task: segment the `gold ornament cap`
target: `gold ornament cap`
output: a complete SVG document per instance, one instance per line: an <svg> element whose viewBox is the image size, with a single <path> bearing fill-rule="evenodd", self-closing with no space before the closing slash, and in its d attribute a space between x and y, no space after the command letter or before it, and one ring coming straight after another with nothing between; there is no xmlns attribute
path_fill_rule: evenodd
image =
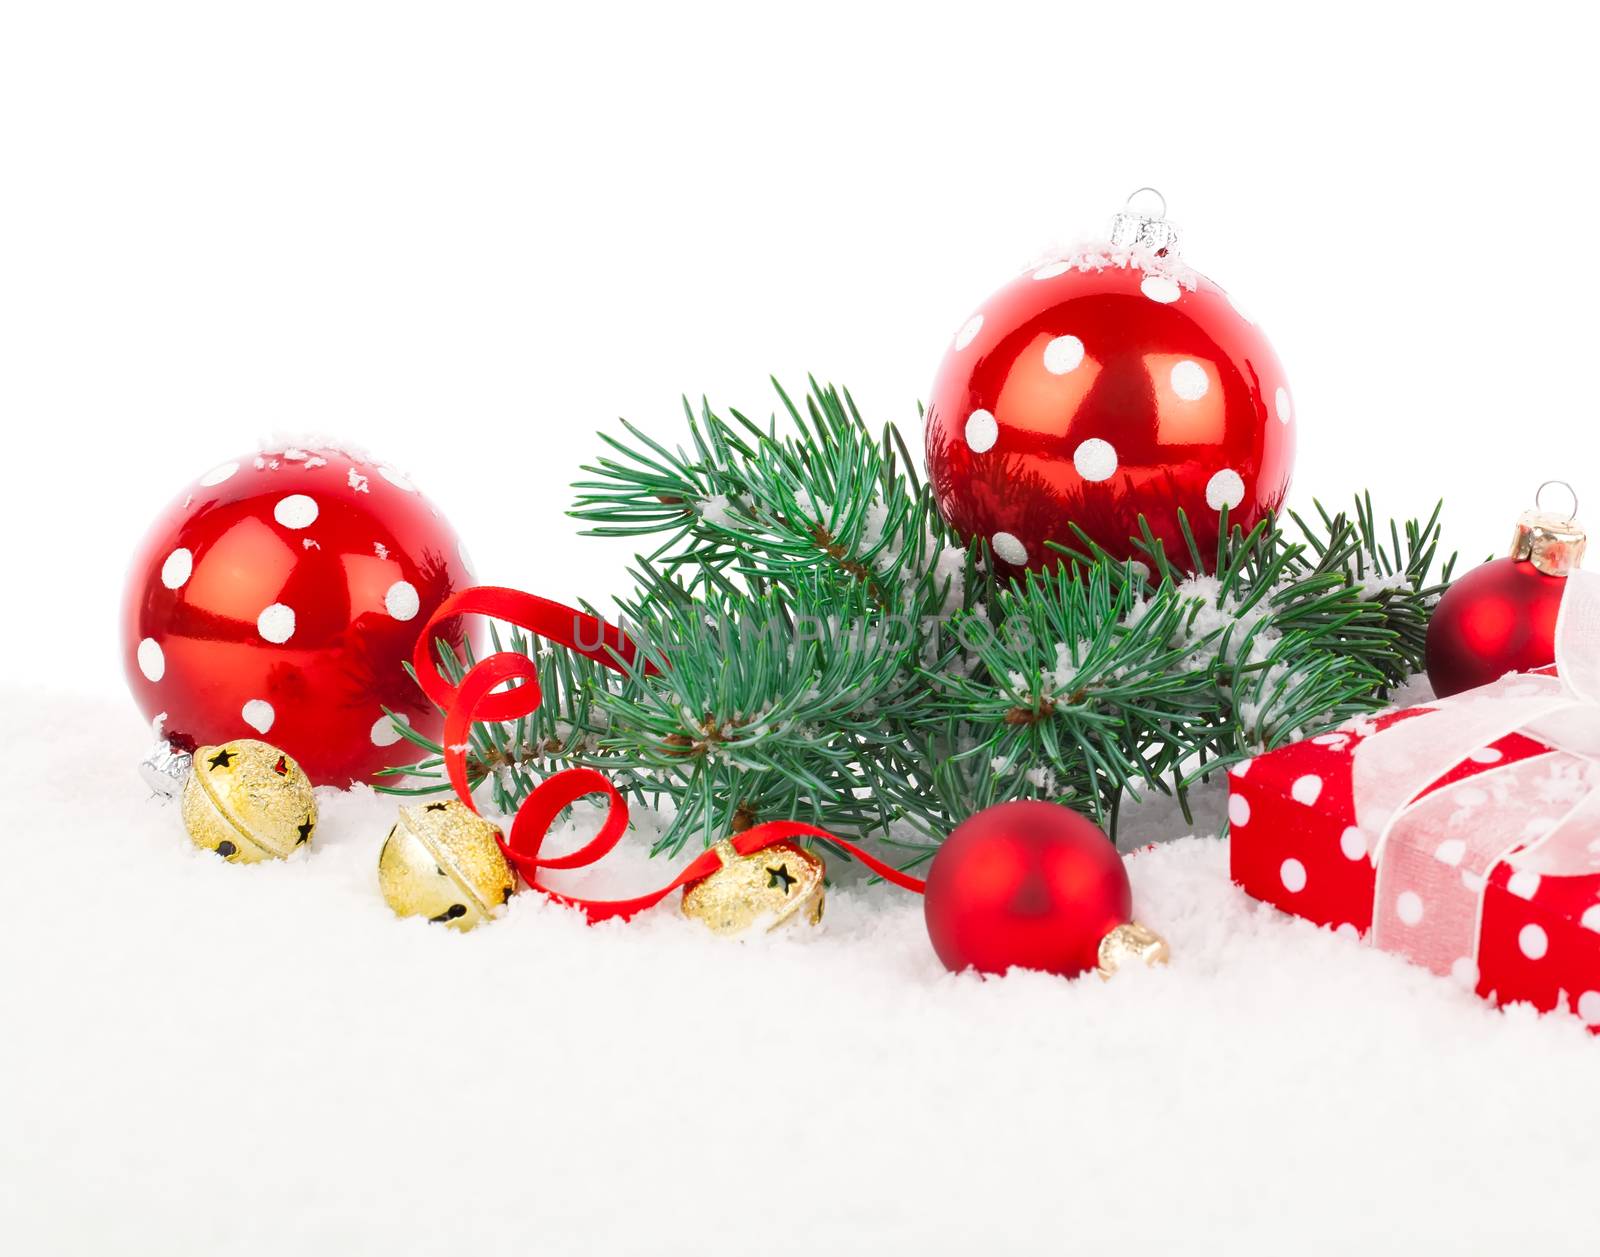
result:
<svg viewBox="0 0 1600 1257"><path fill-rule="evenodd" d="M311 783L295 760L274 746L257 740L242 739L215 746L202 746L194 752L192 770L183 788L181 811L186 831L197 846L216 852L232 862L249 863L282 858L310 841L318 818Z"/></svg>
<svg viewBox="0 0 1600 1257"><path fill-rule="evenodd" d="M1158 964L1167 964L1170 959L1170 949L1165 939L1139 922L1128 922L1112 929L1101 940L1098 950L1096 972L1103 980L1109 979L1123 967L1136 960L1152 967Z"/></svg>
<svg viewBox="0 0 1600 1257"><path fill-rule="evenodd" d="M730 840L719 841L714 847L722 867L684 888L681 905L684 915L700 921L717 934L736 937L760 926L769 932L801 920L814 927L822 920L825 903L825 865L820 857L790 841L778 842L747 855L740 854Z"/></svg>
<svg viewBox="0 0 1600 1257"><path fill-rule="evenodd" d="M1530 561L1537 570L1550 576L1565 576L1579 567L1586 547L1586 532L1576 520L1577 498L1569 485L1560 481L1549 481L1542 485L1536 495L1536 507L1522 514L1515 528L1511 550L1512 559ZM1565 516L1542 509L1540 499L1545 490L1553 486L1564 487L1572 497L1571 511Z"/></svg>
<svg viewBox="0 0 1600 1257"><path fill-rule="evenodd" d="M421 916L465 932L493 918L516 890L516 876L499 846L503 831L455 799L400 807L398 819L389 832L378 857L378 879L383 898L398 916Z"/></svg>

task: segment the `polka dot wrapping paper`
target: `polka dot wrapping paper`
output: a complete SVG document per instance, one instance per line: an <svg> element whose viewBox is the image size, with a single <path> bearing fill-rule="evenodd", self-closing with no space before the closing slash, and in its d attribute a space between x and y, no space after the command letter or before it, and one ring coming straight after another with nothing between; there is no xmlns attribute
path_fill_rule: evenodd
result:
<svg viewBox="0 0 1600 1257"><path fill-rule="evenodd" d="M1557 667L1513 675L1451 699L1357 722L1238 764L1229 777L1231 876L1249 895L1348 936L1403 956L1498 1003L1525 1001L1540 1010L1569 1009L1600 1034L1600 684L1600 648L1600 575L1572 580L1558 632Z"/></svg>

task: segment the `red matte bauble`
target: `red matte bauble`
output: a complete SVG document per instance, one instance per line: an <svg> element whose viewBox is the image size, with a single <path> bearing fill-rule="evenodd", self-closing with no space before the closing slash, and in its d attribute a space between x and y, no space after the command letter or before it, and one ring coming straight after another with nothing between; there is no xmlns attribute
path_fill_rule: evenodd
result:
<svg viewBox="0 0 1600 1257"><path fill-rule="evenodd" d="M1116 558L1134 558L1141 514L1173 563L1186 570L1194 567L1177 520L1184 510L1202 555L1215 554L1221 508L1245 530L1282 503L1289 483L1295 441L1292 405L1283 370L1264 335L1232 305L1224 290L1186 268L1146 270L1136 256L1084 254L1027 272L987 300L959 330L937 373L926 417L926 456L931 485L942 515L963 538L986 538L1003 572L1050 566L1059 557L1044 544L1051 540L1082 549L1074 524Z"/></svg>
<svg viewBox="0 0 1600 1257"><path fill-rule="evenodd" d="M147 719L161 718L162 734L181 748L258 736L289 753L316 783L344 786L420 758L419 748L397 735L383 708L402 714L418 732L437 738L443 720L405 671L417 633L448 594L473 582L455 533L405 477L383 465L333 449L288 449L222 463L182 491L141 542L132 561L124 597L122 647L129 685Z"/></svg>
<svg viewBox="0 0 1600 1257"><path fill-rule="evenodd" d="M1440 599L1431 617L1426 640L1426 671L1436 696L1445 697L1489 683L1509 672L1533 670L1553 664L1556 623L1567 577L1541 573L1530 560L1505 557L1485 563L1453 583Z"/></svg>
<svg viewBox="0 0 1600 1257"><path fill-rule="evenodd" d="M924 902L926 922L935 952L948 969L1000 973L1014 967L1074 976L1096 966L1098 946L1106 934L1132 917L1131 891L1123 862L1109 838L1089 820L1065 806L1041 801L1016 801L991 806L959 824L941 846L927 876Z"/></svg>

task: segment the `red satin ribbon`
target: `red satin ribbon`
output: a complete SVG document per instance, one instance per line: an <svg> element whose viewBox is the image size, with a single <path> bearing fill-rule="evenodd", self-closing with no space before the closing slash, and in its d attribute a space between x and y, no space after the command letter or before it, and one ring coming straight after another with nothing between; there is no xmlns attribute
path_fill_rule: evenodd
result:
<svg viewBox="0 0 1600 1257"><path fill-rule="evenodd" d="M638 663L638 647L622 631L599 618L552 601L505 587L474 587L446 598L420 633L412 657L418 680L428 697L445 711L444 754L447 775L459 799L476 812L467 775L467 746L474 721L511 722L538 709L541 694L536 664L521 652L499 652L481 659L455 687L439 672L432 647L440 625L457 615L480 614L516 625L623 673ZM672 892L717 870L721 861L713 849L702 852L661 889L627 900L604 901L575 898L553 890L539 881L540 869L573 869L596 863L613 849L627 828L630 813L625 799L607 777L591 767L570 767L548 777L530 792L519 809L501 849L529 886L558 902L578 908L593 922L618 917L625 919L660 902ZM922 893L924 883L821 828L792 820L764 822L731 838L736 852L745 856L783 841L803 837L821 838L845 850L879 876L907 890ZM542 845L563 809L591 793L606 797L607 814L596 836L566 856L540 857ZM491 691L508 682L514 687L496 694ZM657 669L645 660L645 674Z"/></svg>

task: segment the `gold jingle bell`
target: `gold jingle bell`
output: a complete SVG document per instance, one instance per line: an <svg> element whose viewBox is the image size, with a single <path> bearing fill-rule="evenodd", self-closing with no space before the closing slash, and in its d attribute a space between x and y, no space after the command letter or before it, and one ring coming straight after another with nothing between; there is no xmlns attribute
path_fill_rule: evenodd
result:
<svg viewBox="0 0 1600 1257"><path fill-rule="evenodd" d="M184 826L195 845L213 851L232 862L250 863L283 858L311 840L317 817L311 783L297 763L285 753L262 741L243 739L215 746L202 746L194 752L191 771L183 789L181 807Z"/></svg>
<svg viewBox="0 0 1600 1257"><path fill-rule="evenodd" d="M399 818L390 831L379 855L378 876L383 897L397 916L421 916L465 932L492 918L516 890L516 876L498 845L503 831L457 800L400 806Z"/></svg>
<svg viewBox="0 0 1600 1257"><path fill-rule="evenodd" d="M723 866L684 888L681 907L686 916L698 920L720 935L739 935L761 925L769 931L800 920L814 926L820 922L825 905L824 864L820 857L789 841L779 842L743 856L725 839L713 847Z"/></svg>

